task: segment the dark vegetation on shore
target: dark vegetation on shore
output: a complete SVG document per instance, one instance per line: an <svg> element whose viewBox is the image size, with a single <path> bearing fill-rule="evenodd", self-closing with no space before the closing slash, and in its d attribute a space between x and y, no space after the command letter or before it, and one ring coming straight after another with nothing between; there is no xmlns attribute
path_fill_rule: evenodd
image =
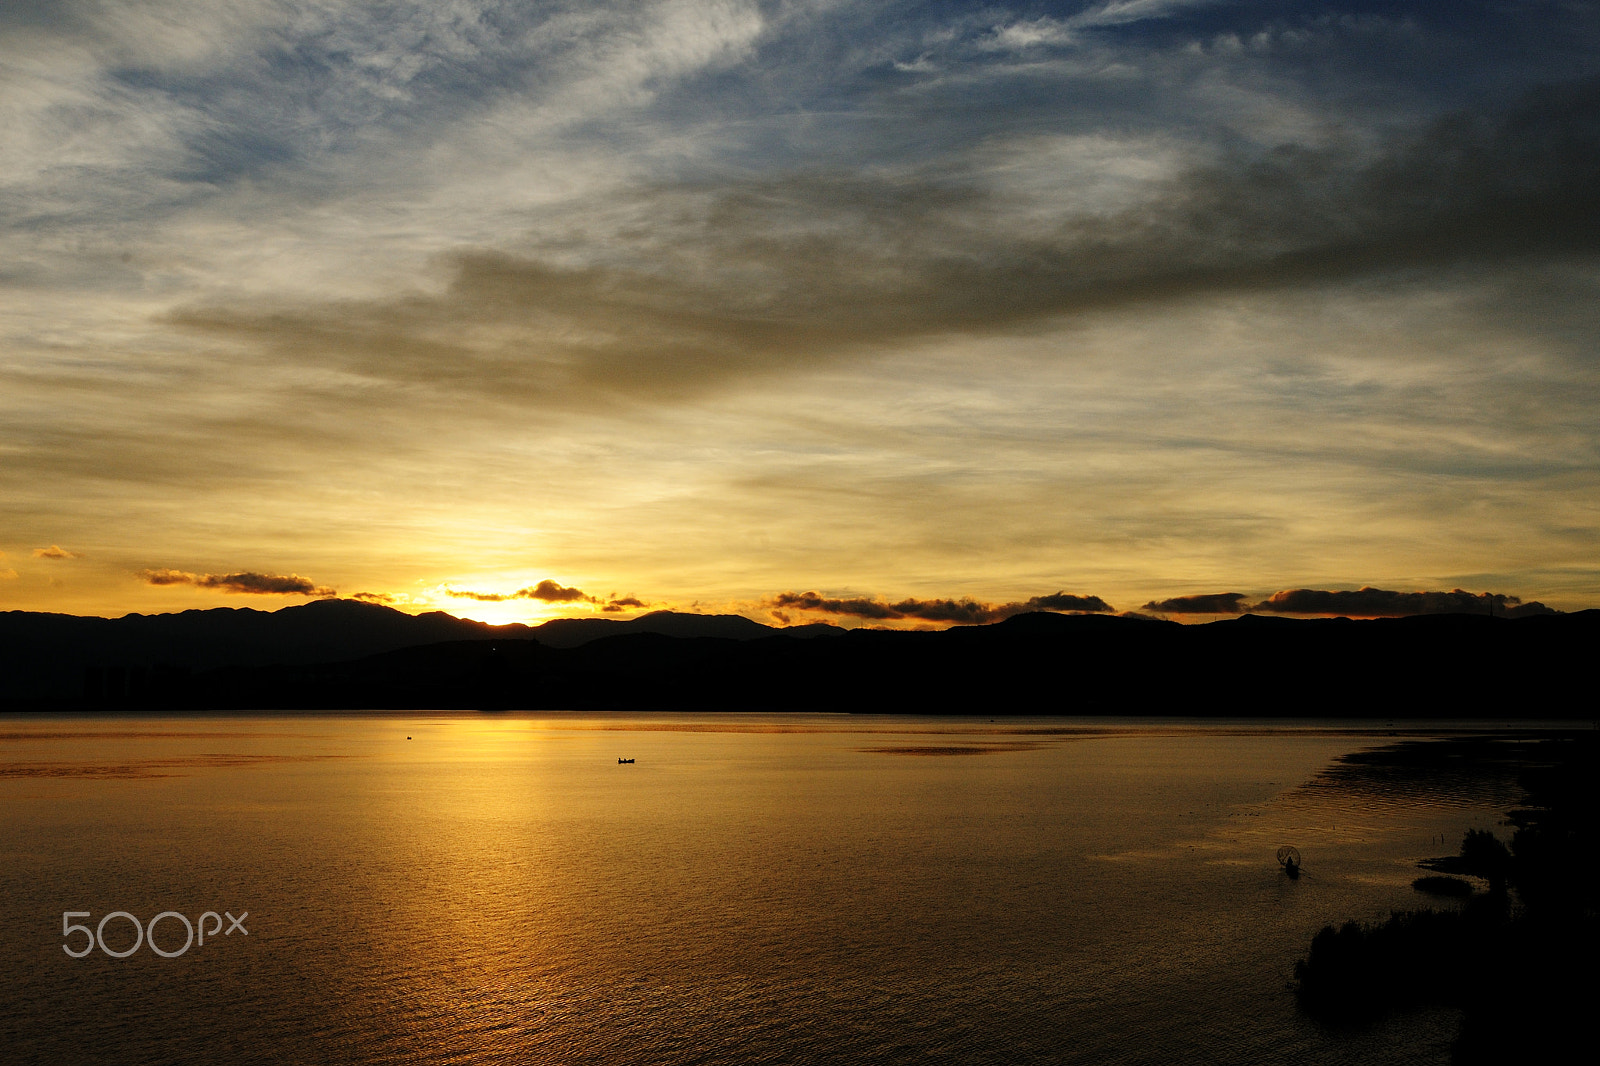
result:
<svg viewBox="0 0 1600 1066"><path fill-rule="evenodd" d="M1474 879L1482 885L1458 909L1397 912L1384 922L1325 927L1312 941L1308 956L1295 965L1300 1005L1320 1021L1333 1025L1360 1025L1393 1010L1433 1003L1463 1009L1463 1023L1452 1049L1452 1062L1463 1065L1561 1061L1586 1044L1599 980L1595 967L1600 944L1600 886L1595 855L1600 773L1600 735L1589 733L1506 746L1528 763L1521 776L1525 799L1507 818L1513 829L1509 847L1489 831L1468 831L1458 854L1424 862L1425 867L1462 877L1424 877L1417 882Z"/></svg>
<svg viewBox="0 0 1600 1066"><path fill-rule="evenodd" d="M0 710L336 710L340 709L783 710L985 714L1106 714L1421 717L1588 717L1593 708L1563 695L1587 682L1586 665L1600 634L1600 611L1510 619L1480 615L1438 615L1362 621L1245 616L1193 627L1141 617L1033 613L986 625L922 632L841 629L823 625L775 629L741 617L658 613L631 620L569 619L538 626L490 626L437 613L413 616L372 604L327 599L274 612L229 608L113 619L0 611Z"/></svg>

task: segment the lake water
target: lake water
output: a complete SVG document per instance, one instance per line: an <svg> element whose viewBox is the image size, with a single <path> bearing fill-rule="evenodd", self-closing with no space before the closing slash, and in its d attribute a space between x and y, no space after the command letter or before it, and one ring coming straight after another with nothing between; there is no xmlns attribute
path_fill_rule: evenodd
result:
<svg viewBox="0 0 1600 1066"><path fill-rule="evenodd" d="M1399 741L1365 724L814 716L464 715L7 719L0 732L0 1061L53 1063L899 1063L1444 1062L1457 1018L1443 1009L1399 1016L1367 1031L1325 1032L1295 1008L1291 968L1320 926L1425 903L1410 887L1418 858L1453 852L1466 828L1496 828L1516 795L1506 781L1328 773L1342 755ZM130 919L108 918L91 953L84 932L62 936L64 911L93 930L107 914L249 917L168 959L137 943ZM174 953L186 942L183 921L168 916L153 931L156 946ZM1303 851L1304 876L1290 881L1273 859L1285 842Z"/></svg>

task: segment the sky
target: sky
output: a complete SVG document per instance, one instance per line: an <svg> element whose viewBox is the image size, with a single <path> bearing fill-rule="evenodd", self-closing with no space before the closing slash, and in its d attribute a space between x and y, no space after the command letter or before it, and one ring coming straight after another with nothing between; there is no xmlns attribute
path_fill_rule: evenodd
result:
<svg viewBox="0 0 1600 1066"><path fill-rule="evenodd" d="M1142 0L1009 4L725 0L547 3L480 0L7 0L0 8L0 608L114 616L220 606L272 609L331 594L500 622L663 609L743 613L763 621L915 626L989 620L1027 609L1130 611L1200 621L1253 609L1295 614L1600 607L1600 4L1580 2L1320 3Z"/></svg>

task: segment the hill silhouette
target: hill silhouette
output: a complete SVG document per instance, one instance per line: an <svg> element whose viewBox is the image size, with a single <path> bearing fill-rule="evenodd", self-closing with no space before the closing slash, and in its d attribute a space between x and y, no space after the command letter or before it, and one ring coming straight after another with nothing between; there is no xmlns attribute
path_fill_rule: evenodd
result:
<svg viewBox="0 0 1600 1066"><path fill-rule="evenodd" d="M414 616L373 604L328 600L270 612L224 609L108 619L16 612L0 614L0 706L8 710L474 708L661 710L788 710L995 714L1320 715L1387 717L1589 717L1584 664L1600 630L1600 611L1509 619L1475 615L1434 615L1361 621L1244 616L1192 627L1143 617L1038 613L940 631L844 630L829 626L772 627L741 617L658 612L635 619L562 619L539 626L491 626L437 612Z"/></svg>

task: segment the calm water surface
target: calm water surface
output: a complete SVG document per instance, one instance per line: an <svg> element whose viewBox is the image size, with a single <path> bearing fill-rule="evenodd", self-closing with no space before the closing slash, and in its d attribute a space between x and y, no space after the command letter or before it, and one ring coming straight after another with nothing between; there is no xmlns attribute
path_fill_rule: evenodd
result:
<svg viewBox="0 0 1600 1066"><path fill-rule="evenodd" d="M1128 723L1079 719L965 720L843 716L373 716L0 719L0 1061L54 1063L296 1062L300 1063L1317 1062L1442 1062L1457 1019L1445 1010L1405 1015L1366 1032L1325 1032L1295 1010L1291 967L1320 925L1422 903L1410 888L1418 858L1452 851L1466 828L1495 828L1515 795L1505 783L1440 789L1435 781L1329 776L1339 756L1397 740L1340 723ZM165 959L145 945L124 959L65 954L64 911L110 914L248 912L245 928ZM1305 853L1305 876L1290 882L1273 861L1282 842ZM117 917L104 926L105 947L121 952L135 944L132 923ZM164 919L156 943L171 952L184 944L182 923Z"/></svg>

